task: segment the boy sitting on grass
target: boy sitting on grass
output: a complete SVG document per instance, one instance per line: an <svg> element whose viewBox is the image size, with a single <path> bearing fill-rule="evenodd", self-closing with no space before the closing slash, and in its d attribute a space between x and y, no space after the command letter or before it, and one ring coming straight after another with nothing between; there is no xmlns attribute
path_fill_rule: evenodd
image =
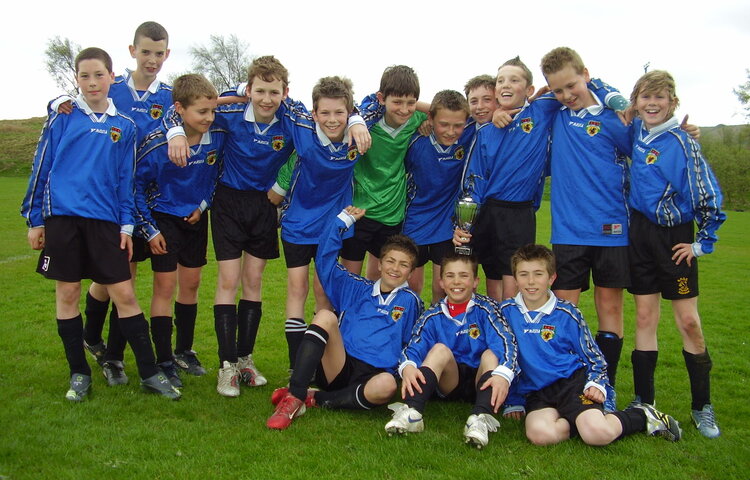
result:
<svg viewBox="0 0 750 480"><path fill-rule="evenodd" d="M418 250L411 239L402 235L393 236L386 243L380 253L379 267L382 277L374 282L348 272L337 261L342 236L355 222L364 216L364 209L349 206L335 218L329 218L330 226L320 242L315 260L316 269L326 294L339 316L328 310L319 310L305 333L297 354L296 365L288 386L274 391L270 401L276 406L274 414L267 421L268 428L282 430L288 428L295 418L305 413L306 407L319 406L330 408L367 409L387 403L395 393L397 387L395 375L400 352L408 340L412 328L423 309L422 301L407 285L407 280L414 268ZM313 374L322 391L307 390Z"/></svg>
<svg viewBox="0 0 750 480"><path fill-rule="evenodd" d="M512 256L511 263L519 291L515 298L505 301L501 306L501 315L515 332L519 353L518 360L521 372L512 388L509 403L515 405L525 403L527 412L525 423L527 438L536 445L552 445L577 436L588 445L603 446L630 434L643 431L673 441L681 439L681 429L675 419L656 410L649 404L635 404L625 410L604 414L602 404L605 398L605 387L608 382L604 358L580 312L573 304L555 297L550 288L555 279L555 258L546 246L529 244L521 248Z"/></svg>
<svg viewBox="0 0 750 480"><path fill-rule="evenodd" d="M403 379L401 393L406 403L395 403L389 406L394 412L393 417L384 427L389 434L424 431L423 414L426 402L436 393L443 398L473 401L474 407L464 426L464 440L480 449L488 444L488 432L495 432L500 425L492 414L497 413L505 398L516 371L516 347L514 337L507 324L499 317L498 304L490 298L474 293L478 283L476 258L451 251L442 258L440 285L445 293L445 298L428 309L417 322L410 340L401 357L399 372Z"/></svg>

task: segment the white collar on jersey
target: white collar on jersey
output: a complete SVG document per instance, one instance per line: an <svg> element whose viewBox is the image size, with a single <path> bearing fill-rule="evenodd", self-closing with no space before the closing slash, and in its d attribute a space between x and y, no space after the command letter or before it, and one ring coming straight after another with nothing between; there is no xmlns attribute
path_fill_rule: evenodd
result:
<svg viewBox="0 0 750 480"><path fill-rule="evenodd" d="M428 138L433 146L439 153L444 154L449 153L453 146L458 143L458 139L452 144L448 146L444 146L439 143L433 132Z"/></svg>
<svg viewBox="0 0 750 480"><path fill-rule="evenodd" d="M267 124L266 128L262 129L258 126L255 118L253 106L251 101L248 101L247 106L245 110L244 116L244 120L250 122L254 124L255 132L258 134L265 134L270 128L273 125L279 121L275 115L271 122Z"/></svg>
<svg viewBox="0 0 750 480"><path fill-rule="evenodd" d="M206 131L202 136L196 148L194 150L193 146L190 147L191 153L191 155L195 155L199 153L200 153L201 150L203 145L209 145L211 142L211 136L210 131Z"/></svg>
<svg viewBox="0 0 750 480"><path fill-rule="evenodd" d="M125 71L124 77L127 78L127 85L130 87L132 91L137 91L132 76L133 71L127 68ZM150 93L154 94L158 92L161 82L158 78L151 83L147 89Z"/></svg>
<svg viewBox="0 0 750 480"><path fill-rule="evenodd" d="M327 146L334 151L338 151L342 148L341 144L339 147L335 147L332 141L320 128L319 124L315 121L315 128L317 136L319 140L323 146ZM349 137L349 127L347 126L345 130L344 136L341 142L344 146L348 147Z"/></svg>
<svg viewBox="0 0 750 480"><path fill-rule="evenodd" d="M640 140L647 144L654 140L656 138L663 133L672 129L680 125L676 117L672 115L672 117L663 123L654 127L650 130L645 127L645 124L642 123L642 127L639 136Z"/></svg>
<svg viewBox="0 0 750 480"><path fill-rule="evenodd" d="M536 310L537 315L532 319L529 313L530 311L525 304L522 294L519 292L514 298L515 303L518 305L519 310L524 316L527 323L537 323L540 321L540 317L544 315L549 315L553 312L557 302L557 298L551 290L548 290L549 298L547 302L540 308Z"/></svg>
<svg viewBox="0 0 750 480"><path fill-rule="evenodd" d="M443 298L440 302L441 312L442 310L443 314L457 325L462 325L466 323L466 314L472 309L475 304L474 300L475 296L473 293L467 305L463 315L461 316L461 320L457 320L456 318L452 316L448 307L447 296Z"/></svg>
<svg viewBox="0 0 750 480"><path fill-rule="evenodd" d="M75 99L77 105L86 115L91 116L93 120L103 122L106 114L108 116L113 116L117 115L117 110L115 105L111 98L108 98L108 108L100 118L97 113L92 110L85 100L83 94L79 94Z"/></svg>
<svg viewBox="0 0 750 480"><path fill-rule="evenodd" d="M584 118L588 114L595 115L600 115L605 108L600 99L590 90L589 91L597 104L582 108L577 111L571 111L571 115L581 118ZM567 106L563 106L562 109L567 109Z"/></svg>
<svg viewBox="0 0 750 480"><path fill-rule="evenodd" d="M385 299L382 298L380 284L381 286L381 280L379 279L374 283L371 295L374 297L379 297L380 303L385 305L389 304L394 299L396 295L399 290L408 286L408 282L405 282L395 288L389 293Z"/></svg>
<svg viewBox="0 0 750 480"><path fill-rule="evenodd" d="M385 120L385 116L378 121L378 125L388 134L394 139L404 128L410 119L406 122L400 126L396 128L394 128L388 125Z"/></svg>

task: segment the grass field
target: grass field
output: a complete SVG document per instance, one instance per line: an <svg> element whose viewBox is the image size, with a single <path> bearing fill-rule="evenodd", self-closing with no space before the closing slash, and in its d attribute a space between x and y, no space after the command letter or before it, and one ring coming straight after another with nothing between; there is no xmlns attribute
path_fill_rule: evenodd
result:
<svg viewBox="0 0 750 480"><path fill-rule="evenodd" d="M658 407L676 417L684 425L684 439L676 444L638 434L604 448L591 448L576 439L553 447L534 447L526 440L520 423L506 419L483 452L462 445L462 425L471 408L468 404L433 402L426 407L426 432L401 438L387 438L383 429L390 412L383 408L367 412L310 410L285 432L269 431L264 422L273 410L269 402L270 391L286 382L287 359L283 328L286 277L283 260L269 262L264 285L264 313L254 358L269 380L269 386L243 390L239 399L226 399L215 393L216 345L211 309L216 270L212 260L204 271L195 347L209 370L208 376L186 378L181 402L170 402L139 392L133 356L126 353L126 370L132 381L128 386L108 388L95 363L93 398L83 404L73 405L63 399L67 383L67 368L54 321L54 284L33 273L37 256L25 243L26 230L18 211L26 184L25 178L0 177L0 274L2 281L0 340L0 480L90 478L117 479L181 478L258 479L272 478L431 479L469 478L474 479L745 479L750 478L750 391L750 325L747 306L750 296L750 251L745 240L750 229L750 214L730 212L715 254L701 259L701 310L705 333L714 363L711 390L723 436L712 441L701 437L689 422L690 397L679 337L666 302L660 332L660 355L656 378ZM633 301L626 296L626 339L617 383L621 408L631 400L632 384L629 353L632 349ZM142 308L148 309L150 269L141 267L137 285ZM547 243L549 235L547 203L539 212L539 241ZM589 291L582 296L581 309L596 331L592 296Z"/></svg>

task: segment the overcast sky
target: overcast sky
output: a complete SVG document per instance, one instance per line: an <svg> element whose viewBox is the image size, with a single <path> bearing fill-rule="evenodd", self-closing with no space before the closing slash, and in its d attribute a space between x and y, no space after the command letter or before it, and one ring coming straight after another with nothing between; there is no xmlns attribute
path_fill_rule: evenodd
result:
<svg viewBox="0 0 750 480"><path fill-rule="evenodd" d="M190 45L207 44L209 35L236 35L249 44L249 53L254 56L273 54L290 70L290 96L310 104L310 93L318 77L343 74L353 80L357 99L377 90L382 69L393 64L410 64L419 74L423 100L429 101L437 91L450 88L462 91L467 78L483 73L494 75L500 63L519 54L533 72L536 87L545 84L539 68L540 57L556 46L569 46L579 51L591 74L619 88L627 97L647 61L652 69L666 69L674 75L681 104L678 114L690 113L691 121L703 126L747 123L733 89L747 80L746 69L750 67L750 3L746 0L709 0L701 2L642 0L599 2L573 0L524 2L503 0L451 2L397 0L374 1L196 2L191 0L179 2L135 1L88 4L84 2L59 3L45 0L16 3L4 12L4 27L0 29L3 69L0 86L5 98L0 107L0 119L19 119L44 115L46 102L61 92L44 68L46 43L56 35L66 37L84 47L99 46L112 54L116 73L135 65L128 52L135 28L146 19L160 22L170 33L171 56L164 65L161 77L191 71L191 61L188 52ZM224 4L222 10L210 10Z"/></svg>

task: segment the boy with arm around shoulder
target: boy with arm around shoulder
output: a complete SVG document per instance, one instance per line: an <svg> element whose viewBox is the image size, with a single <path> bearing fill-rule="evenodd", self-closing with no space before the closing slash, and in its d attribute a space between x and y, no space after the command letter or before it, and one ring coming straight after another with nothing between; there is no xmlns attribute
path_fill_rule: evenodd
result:
<svg viewBox="0 0 750 480"><path fill-rule="evenodd" d="M697 306L698 292L698 272L697 257L713 252L717 237L716 232L727 217L721 209L722 193L714 175L695 141L682 131L674 112L679 103L673 78L668 72L656 70L647 73L638 80L631 95L631 104L638 116L634 122L634 137L628 203L631 209L630 240L629 250L631 281L629 292L634 295L637 314L635 348L631 355L636 401L654 404L654 372L658 358L657 336L660 308L660 296L671 301L677 325L683 339L683 353L690 380L692 399L692 419L701 434L709 438L720 436L710 397L710 373L712 362L706 347ZM694 221L699 228L693 237Z"/></svg>
<svg viewBox="0 0 750 480"><path fill-rule="evenodd" d="M156 366L147 324L136 298L130 278L129 259L132 254L133 208L133 179L136 130L132 120L119 113L107 95L114 78L111 58L105 51L97 48L87 48L80 52L75 61L77 82L81 91L70 115L51 114L46 123L36 153L28 190L22 206L22 213L29 227L28 241L33 249L42 250L37 271L56 282L58 332L64 345L72 379L66 397L69 401L83 401L91 388L91 371L85 359L83 340L83 324L78 306L81 290L81 279L90 278L104 286L118 308L121 330L133 349L144 389L172 399L179 399L181 395Z"/></svg>
<svg viewBox="0 0 750 480"><path fill-rule="evenodd" d="M151 304L151 328L158 364L174 384L182 385L176 370L178 361L193 369L191 374L205 373L192 350L201 270L206 261L208 226L207 210L211 203L219 173L225 135L225 131L212 127L216 106L217 94L215 88L202 75L188 74L175 79L173 92L175 108L183 120L187 138L193 152L187 167L180 168L170 162L167 153L168 146L165 129L159 127L147 136L138 151L136 166L136 218L150 249L151 265L154 272L153 293ZM188 318L181 314L174 320L178 325L174 361L171 345L172 323L172 300L178 283L179 287L175 303L175 313L189 309L194 313Z"/></svg>
<svg viewBox="0 0 750 480"><path fill-rule="evenodd" d="M677 422L671 416L658 412L648 404L634 404L626 410L605 414L601 408L606 396L606 364L579 310L569 302L559 299L549 290L555 278L555 258L546 246L530 244L519 249L512 257L513 272L519 288L517 296L501 304L501 314L515 333L519 351L518 361L521 372L512 388L513 396L525 399L527 413L525 423L527 438L536 445L551 445L579 435L585 443L594 446L603 446L627 435L642 431L674 441L680 440L681 431Z"/></svg>

